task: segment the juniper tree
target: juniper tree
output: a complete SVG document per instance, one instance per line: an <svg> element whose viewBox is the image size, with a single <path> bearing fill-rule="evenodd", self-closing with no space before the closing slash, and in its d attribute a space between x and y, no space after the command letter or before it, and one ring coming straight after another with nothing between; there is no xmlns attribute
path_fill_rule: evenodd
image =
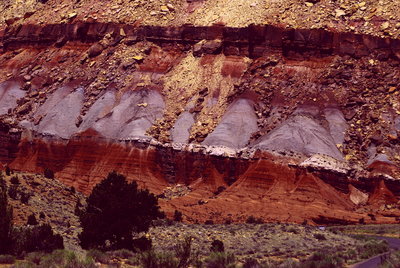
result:
<svg viewBox="0 0 400 268"><path fill-rule="evenodd" d="M115 172L111 172L106 179L94 187L93 191L87 200L87 205L86 209L80 212L79 216L83 230L79 237L82 247L86 249L91 248L106 249L133 248L133 234L147 231L152 221L163 216L163 214L159 209L157 198L146 190L142 190L138 189L136 182L128 183L124 176Z"/></svg>

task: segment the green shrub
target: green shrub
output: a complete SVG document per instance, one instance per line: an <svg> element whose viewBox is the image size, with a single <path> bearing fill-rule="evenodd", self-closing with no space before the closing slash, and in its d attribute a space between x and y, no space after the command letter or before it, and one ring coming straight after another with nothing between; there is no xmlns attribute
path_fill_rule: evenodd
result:
<svg viewBox="0 0 400 268"><path fill-rule="evenodd" d="M343 260L341 259L337 256L333 256L322 253L314 253L308 260L304 262L299 264L298 268L338 268L343 267Z"/></svg>
<svg viewBox="0 0 400 268"><path fill-rule="evenodd" d="M182 217L182 212L181 212L177 210L175 210L174 215L174 221L181 222L183 218Z"/></svg>
<svg viewBox="0 0 400 268"><path fill-rule="evenodd" d="M132 251L125 249L122 249L118 250L111 252L112 256L124 259L128 259L134 257L135 255Z"/></svg>
<svg viewBox="0 0 400 268"><path fill-rule="evenodd" d="M220 185L214 193L214 195L218 195L227 189L225 188L227 187L221 186Z"/></svg>
<svg viewBox="0 0 400 268"><path fill-rule="evenodd" d="M140 252L147 251L151 250L152 246L152 242L151 239L147 238L143 236L142 237L132 240L132 245L134 246L130 247L136 252Z"/></svg>
<svg viewBox="0 0 400 268"><path fill-rule="evenodd" d="M383 256L383 262L380 268L399 268L400 266L400 251L395 251L397 252L393 252L390 254L386 254L388 255Z"/></svg>
<svg viewBox="0 0 400 268"><path fill-rule="evenodd" d="M212 242L210 251L213 252L224 252L224 245L222 241L217 239L215 240L212 241Z"/></svg>
<svg viewBox="0 0 400 268"><path fill-rule="evenodd" d="M41 268L94 268L96 267L94 263L93 259L89 258L82 260L77 257L74 252L69 251L65 250L56 250L52 252L52 253L45 256L42 259L39 266Z"/></svg>
<svg viewBox="0 0 400 268"><path fill-rule="evenodd" d="M300 264L296 261L292 259L288 259L283 262L283 263L279 265L279 268L299 268L300 266ZM266 268L274 268L277 266L267 265L266 264Z"/></svg>
<svg viewBox="0 0 400 268"><path fill-rule="evenodd" d="M11 183L11 184L15 185L19 185L20 183L20 182L17 176L13 176L10 181Z"/></svg>
<svg viewBox="0 0 400 268"><path fill-rule="evenodd" d="M257 260L253 258L246 258L244 264L243 263L243 268L260 268L261 266Z"/></svg>
<svg viewBox="0 0 400 268"><path fill-rule="evenodd" d="M139 266L142 262L141 256L138 254L136 255L135 255L129 258L126 262L128 265Z"/></svg>
<svg viewBox="0 0 400 268"><path fill-rule="evenodd" d="M33 225L31 226L36 225L38 224L38 223L34 214L32 212L32 214L28 216L28 219L27 224L29 225Z"/></svg>
<svg viewBox="0 0 400 268"><path fill-rule="evenodd" d="M45 254L44 252L31 252L29 253L25 256L25 258L26 260L35 264L39 265L42 259Z"/></svg>
<svg viewBox="0 0 400 268"><path fill-rule="evenodd" d="M21 192L20 193L21 198L20 199L23 204L28 204L29 200L31 196L29 193Z"/></svg>
<svg viewBox="0 0 400 268"><path fill-rule="evenodd" d="M179 267L188 267L189 265L192 261L192 252L191 247L193 239L191 236L186 236L183 241L179 242L175 247L175 255L179 262Z"/></svg>
<svg viewBox="0 0 400 268"><path fill-rule="evenodd" d="M56 266L64 267L69 263L70 263L75 259L77 258L74 252L65 250L55 250L50 254L43 256L40 262L40 266L43 267L58 267Z"/></svg>
<svg viewBox="0 0 400 268"><path fill-rule="evenodd" d="M7 167L6 165L5 172L7 176L10 176L11 174L11 170L8 165Z"/></svg>
<svg viewBox="0 0 400 268"><path fill-rule="evenodd" d="M99 250L93 249L92 249L87 252L87 256L91 257L94 261L99 262L103 264L109 264L111 260L110 256L108 254L103 252Z"/></svg>
<svg viewBox="0 0 400 268"><path fill-rule="evenodd" d="M141 263L143 267L144 268L178 268L178 261L171 253L167 252L156 252L151 250L151 251L144 252L141 257Z"/></svg>
<svg viewBox="0 0 400 268"><path fill-rule="evenodd" d="M17 262L11 267L16 268L39 268L39 266L31 262L27 262L23 261L21 262Z"/></svg>
<svg viewBox="0 0 400 268"><path fill-rule="evenodd" d="M48 168L47 167L44 171L44 177L50 179L54 179L54 174L53 170L52 170Z"/></svg>
<svg viewBox="0 0 400 268"><path fill-rule="evenodd" d="M214 224L213 220L209 219L210 220L207 220L203 223L206 225L213 225Z"/></svg>
<svg viewBox="0 0 400 268"><path fill-rule="evenodd" d="M8 193L9 197L15 200L19 199L18 198L18 185L11 185L8 190Z"/></svg>
<svg viewBox="0 0 400 268"><path fill-rule="evenodd" d="M326 240L326 237L322 234L317 233L313 235L315 236L314 237L318 240Z"/></svg>
<svg viewBox="0 0 400 268"><path fill-rule="evenodd" d="M367 259L371 257L388 251L389 249L388 243L386 241L382 240L372 240L368 241L360 248L358 250L362 259Z"/></svg>
<svg viewBox="0 0 400 268"><path fill-rule="evenodd" d="M231 268L236 267L235 262L235 257L232 253L218 252L212 252L205 260L205 266L208 268Z"/></svg>
<svg viewBox="0 0 400 268"><path fill-rule="evenodd" d="M250 216L246 219L246 223L251 224L262 224L264 223L263 219L254 217L255 216Z"/></svg>
<svg viewBox="0 0 400 268"><path fill-rule="evenodd" d="M15 261L15 257L11 255L0 255L0 264L13 264Z"/></svg>
<svg viewBox="0 0 400 268"><path fill-rule="evenodd" d="M12 253L15 255L20 255L24 252L30 252L39 251L50 252L56 249L64 249L62 236L54 234L49 224L44 225L27 227L13 228L11 235L11 242Z"/></svg>

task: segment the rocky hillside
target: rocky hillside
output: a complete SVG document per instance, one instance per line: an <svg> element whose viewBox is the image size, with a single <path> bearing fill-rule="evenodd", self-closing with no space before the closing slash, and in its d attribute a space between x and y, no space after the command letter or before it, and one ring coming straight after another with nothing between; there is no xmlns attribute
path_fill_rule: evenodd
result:
<svg viewBox="0 0 400 268"><path fill-rule="evenodd" d="M183 1L158 2L146 1L48 1L4 2L0 30L0 160L3 166L9 165L12 169L40 173L46 168L53 170L60 180L86 194L113 169L160 195L162 208L171 215L177 209L184 213L186 221L244 221L250 216L260 217L267 221L302 222L306 219L315 223L397 222L400 215L397 202L400 192L400 41L398 37L398 6L389 2L319 1Z"/></svg>

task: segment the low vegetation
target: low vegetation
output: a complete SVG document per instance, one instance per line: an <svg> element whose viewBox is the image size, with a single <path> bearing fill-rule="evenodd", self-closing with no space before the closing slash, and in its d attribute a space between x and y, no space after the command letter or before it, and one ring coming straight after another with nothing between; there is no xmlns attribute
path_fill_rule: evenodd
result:
<svg viewBox="0 0 400 268"><path fill-rule="evenodd" d="M400 266L400 251L397 251L393 252L386 254L381 258L383 262L380 266L380 268L399 268Z"/></svg>
<svg viewBox="0 0 400 268"><path fill-rule="evenodd" d="M95 248L105 250L113 250L125 248L134 250L137 246L142 250L145 243L145 239L137 240L136 246L132 236L141 232L147 232L152 221L164 216L158 205L157 198L146 190L138 190L136 182L128 183L124 176L115 172L111 172L106 179L94 187L93 191L87 200L87 207L82 211L78 212L82 227L82 232L79 236L82 248L87 249Z"/></svg>
<svg viewBox="0 0 400 268"><path fill-rule="evenodd" d="M18 256L28 252L39 251L50 252L54 250L64 248L62 236L54 234L50 226L46 224L34 226L23 226L17 227L13 225L13 212L12 207L8 204L7 187L1 173L0 176L0 249L0 254L12 254Z"/></svg>
<svg viewBox="0 0 400 268"><path fill-rule="evenodd" d="M26 259L22 260L16 261L14 267L17 268L56 268L93 268L97 267L94 260L90 257L78 257L75 252L64 250L56 250L49 254L34 253L36 254L27 255Z"/></svg>
<svg viewBox="0 0 400 268"><path fill-rule="evenodd" d="M193 267L216 268L222 267L265 268L273 267L312 268L344 267L362 260L388 251L388 243L363 235L351 235L355 234L371 234L375 231L385 230L381 233L395 233L397 226L390 228L386 226L372 227L366 225L350 227L333 227L325 230L307 225L268 223L254 217L249 217L245 224L214 224L211 220L205 224L183 224L184 217L180 211L175 211L172 219L162 219L163 215L158 206L157 198L147 191L138 189L136 183L128 183L125 177L115 172L110 173L106 179L94 188L93 192L87 199L76 197L77 193L69 188L63 192L75 199L69 210L76 213L82 224L80 229L79 222L72 227L82 231L80 236L70 233L76 237L76 251L63 250L63 238L53 232L52 228L44 222L54 216L47 211L30 210L18 227L13 224L12 209L7 197L10 188L15 188L17 201L10 199L14 205L20 198L20 194L28 189L28 184L38 188L38 183L51 185L57 181L50 178L46 182L10 171L8 178L9 187L0 179L0 239L8 242L6 247L0 242L0 264L10 264L16 267L96 267L100 264L104 267L135 267L153 268L164 267L176 268ZM394 252L385 259L385 267L393 267L398 260L399 254ZM78 240L86 251L79 249ZM37 198L33 195L33 203L37 202ZM75 244L69 244L69 249Z"/></svg>
<svg viewBox="0 0 400 268"><path fill-rule="evenodd" d="M336 226L327 228L335 232L340 232L346 234L351 234L370 235L390 237L394 237L399 238L400 232L400 224L370 224L366 225L358 225Z"/></svg>

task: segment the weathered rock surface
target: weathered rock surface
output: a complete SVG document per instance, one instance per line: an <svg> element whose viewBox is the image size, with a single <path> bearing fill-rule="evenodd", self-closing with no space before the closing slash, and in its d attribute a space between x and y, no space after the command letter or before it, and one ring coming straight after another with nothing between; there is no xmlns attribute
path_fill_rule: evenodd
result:
<svg viewBox="0 0 400 268"><path fill-rule="evenodd" d="M308 116L298 114L287 120L280 126L272 131L264 137L257 141L255 147L261 149L280 151L291 151L300 153L309 156L313 154L324 154L337 159L343 159L342 155L337 148L335 142L328 131L322 127L319 123Z"/></svg>
<svg viewBox="0 0 400 268"><path fill-rule="evenodd" d="M189 222L212 220L219 223L229 219L245 221L248 216L260 217L267 221L281 221L302 222L306 219L317 224L338 223L357 223L362 217L368 222L397 222L400 212L397 202L400 195L399 118L400 102L398 85L400 81L399 58L400 40L317 29L294 29L265 25L252 25L242 28L226 27L220 23L209 27L188 25L163 27L157 26L75 21L74 15L69 23L40 25L34 24L10 25L0 30L2 49L0 56L0 162L18 170L41 172L46 168L52 169L60 180L87 194L112 170L117 170L157 194L163 194L168 187L188 189L178 196L161 200L162 208L170 215L177 209L183 212Z"/></svg>
<svg viewBox="0 0 400 268"><path fill-rule="evenodd" d="M252 101L244 99L238 99L229 107L218 125L213 132L209 134L202 144L207 145L224 146L235 149L239 149L245 147L248 143L252 134L258 130L257 124L257 120L253 106Z"/></svg>
<svg viewBox="0 0 400 268"><path fill-rule="evenodd" d="M13 109L13 108L17 107L17 100L23 97L24 97L25 93L24 91L20 89L19 83L10 81L10 82L7 81L5 82L0 83L0 115L7 114L9 110Z"/></svg>

